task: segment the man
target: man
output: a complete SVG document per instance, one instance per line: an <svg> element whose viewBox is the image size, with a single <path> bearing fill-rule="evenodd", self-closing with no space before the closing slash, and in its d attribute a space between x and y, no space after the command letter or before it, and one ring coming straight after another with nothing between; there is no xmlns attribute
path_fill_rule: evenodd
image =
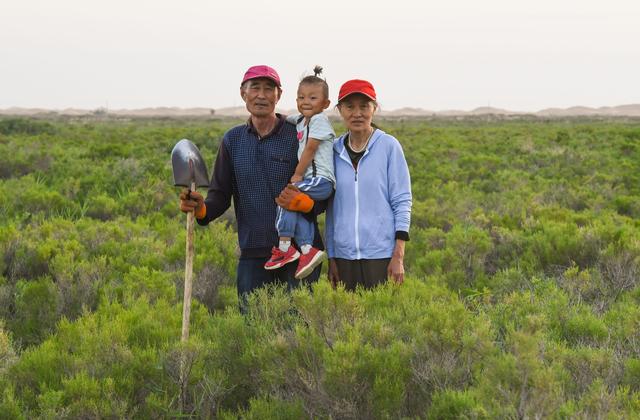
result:
<svg viewBox="0 0 640 420"><path fill-rule="evenodd" d="M240 88L240 94L251 116L247 123L233 128L225 133L218 152L206 200L197 192L182 191L180 209L184 212L194 211L198 224L205 225L221 215L228 209L233 198L238 230L238 238L241 251L237 271L237 286L241 312L246 313L247 296L250 292L266 284L278 282L287 284L289 288L296 287L298 281L294 279L296 264L289 264L279 269L268 271L264 269L264 265L271 255L272 247L277 246L278 237L275 225L276 211L276 198L291 210L309 211L314 202L304 194L286 187L296 168L298 143L295 125L286 122L285 117L274 112L282 93L279 75L273 68L263 65L249 67L243 78ZM324 249L314 216L312 212L308 216L315 224L314 248ZM304 280L316 282L320 274L320 265Z"/></svg>

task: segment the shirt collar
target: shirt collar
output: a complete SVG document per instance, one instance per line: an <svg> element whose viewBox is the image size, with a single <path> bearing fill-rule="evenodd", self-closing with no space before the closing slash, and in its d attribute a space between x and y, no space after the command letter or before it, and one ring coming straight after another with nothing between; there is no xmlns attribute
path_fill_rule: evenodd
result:
<svg viewBox="0 0 640 420"><path fill-rule="evenodd" d="M267 138L279 132L286 120L286 119L281 113L275 113L278 120L272 131L265 136L261 137L255 128L252 122L251 117L247 120L247 128L248 132L254 134L258 139L262 139Z"/></svg>

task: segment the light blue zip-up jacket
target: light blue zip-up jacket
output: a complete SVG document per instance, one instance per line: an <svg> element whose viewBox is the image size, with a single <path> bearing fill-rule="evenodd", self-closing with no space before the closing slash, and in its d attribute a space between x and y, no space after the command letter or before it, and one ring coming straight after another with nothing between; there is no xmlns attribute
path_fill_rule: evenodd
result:
<svg viewBox="0 0 640 420"><path fill-rule="evenodd" d="M397 139L376 128L364 153L355 170L344 144L344 134L334 141L334 160L336 180L336 189L334 197L328 206L326 220L326 245L329 258L339 258L351 260L391 258L395 245L395 231L409 231L412 200L409 170L400 144Z"/></svg>

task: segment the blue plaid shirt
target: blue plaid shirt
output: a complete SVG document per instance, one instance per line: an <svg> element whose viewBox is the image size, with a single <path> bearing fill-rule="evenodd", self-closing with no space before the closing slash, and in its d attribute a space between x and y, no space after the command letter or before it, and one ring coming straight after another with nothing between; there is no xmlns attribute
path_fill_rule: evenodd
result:
<svg viewBox="0 0 640 420"><path fill-rule="evenodd" d="M278 244L278 234L275 226L276 208L275 199L288 183L298 163L297 156L298 143L295 125L287 123L282 115L277 114L278 122L272 132L261 138L250 122L233 128L226 132L217 155L208 193L205 202L207 208L206 217L197 221L201 225L205 225L221 215L229 208L232 196L236 217L241 258L265 257L271 255L271 247ZM324 249L316 224L314 244L317 248Z"/></svg>

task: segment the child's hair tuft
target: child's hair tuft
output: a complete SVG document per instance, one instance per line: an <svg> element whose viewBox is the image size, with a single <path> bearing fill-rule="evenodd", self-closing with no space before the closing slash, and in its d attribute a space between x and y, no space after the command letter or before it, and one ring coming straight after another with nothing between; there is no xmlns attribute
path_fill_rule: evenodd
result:
<svg viewBox="0 0 640 420"><path fill-rule="evenodd" d="M300 81L299 85L308 84L318 84L323 86L323 92L326 98L329 99L329 90L328 85L325 78L320 77L323 70L322 66L316 65L313 70L314 74L306 76Z"/></svg>

